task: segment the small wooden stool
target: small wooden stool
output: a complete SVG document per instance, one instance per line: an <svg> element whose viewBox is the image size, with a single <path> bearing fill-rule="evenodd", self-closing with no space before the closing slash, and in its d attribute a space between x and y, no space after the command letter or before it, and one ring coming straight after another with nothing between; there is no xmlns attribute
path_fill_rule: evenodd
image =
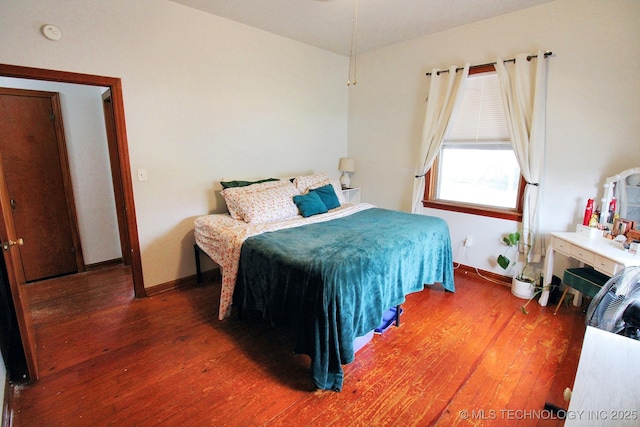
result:
<svg viewBox="0 0 640 427"><path fill-rule="evenodd" d="M602 286L611 278L589 267L584 267L582 268L570 268L565 270L563 276L563 282L566 286L564 291L554 311L554 315L556 315L558 310L570 288L572 288L590 297L594 297L602 287Z"/></svg>

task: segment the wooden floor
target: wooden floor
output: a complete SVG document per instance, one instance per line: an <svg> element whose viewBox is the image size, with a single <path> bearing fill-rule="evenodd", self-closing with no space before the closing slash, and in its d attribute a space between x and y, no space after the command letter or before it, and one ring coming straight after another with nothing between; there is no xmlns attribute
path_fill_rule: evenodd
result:
<svg viewBox="0 0 640 427"><path fill-rule="evenodd" d="M553 316L553 308L531 303L528 316L519 311L523 301L512 296L508 288L489 282L471 273L456 272L456 293L445 293L439 285L407 297L401 327L388 330L357 353L355 362L345 366L344 388L340 393L314 390L309 375L307 357L292 354L292 342L280 331L272 331L257 319L217 321L219 283L208 283L203 287L172 291L142 299L135 299L127 268L114 267L29 285L31 308L35 323L41 379L37 383L13 386L10 398L12 426L150 425L229 426L342 426L563 425L541 409L546 401L567 408L561 394L565 387L572 387L584 332L584 315L579 308L563 306L557 316Z"/></svg>

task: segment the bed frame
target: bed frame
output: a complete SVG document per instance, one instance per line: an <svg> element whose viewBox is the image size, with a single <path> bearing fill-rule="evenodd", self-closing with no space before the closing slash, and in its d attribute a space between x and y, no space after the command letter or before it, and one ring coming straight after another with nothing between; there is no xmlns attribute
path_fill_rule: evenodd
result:
<svg viewBox="0 0 640 427"><path fill-rule="evenodd" d="M196 280L198 285L201 285L203 280L201 268L201 264L200 255L201 253L205 255L209 258L207 254L196 244L194 244L195 265L196 267Z"/></svg>

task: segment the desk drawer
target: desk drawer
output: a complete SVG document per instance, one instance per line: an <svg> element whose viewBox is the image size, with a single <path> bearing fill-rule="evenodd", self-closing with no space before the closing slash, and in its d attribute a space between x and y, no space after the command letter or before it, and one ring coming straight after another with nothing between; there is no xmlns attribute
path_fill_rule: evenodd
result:
<svg viewBox="0 0 640 427"><path fill-rule="evenodd" d="M572 245L566 241L558 238L554 238L553 246L555 250L567 256L571 256L571 251Z"/></svg>
<svg viewBox="0 0 640 427"><path fill-rule="evenodd" d="M596 255L593 266L595 269L609 276L613 276L624 267L622 265L618 264L611 260L598 255Z"/></svg>
<svg viewBox="0 0 640 427"><path fill-rule="evenodd" d="M595 254L594 253L580 247L572 245L571 250L571 257L575 258L589 265L593 266L595 258Z"/></svg>

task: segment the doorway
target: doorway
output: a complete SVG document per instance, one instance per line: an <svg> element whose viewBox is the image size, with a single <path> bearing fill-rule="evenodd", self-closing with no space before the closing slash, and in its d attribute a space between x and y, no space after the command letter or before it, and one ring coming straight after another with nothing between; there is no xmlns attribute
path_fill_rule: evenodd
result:
<svg viewBox="0 0 640 427"><path fill-rule="evenodd" d="M0 76L9 77L107 87L110 93L110 102L113 131L112 138L114 144L112 162L116 169L118 189L121 193L120 211L118 216L125 223L118 226L124 231L127 253L130 258L132 279L135 297L146 297L143 279L138 236L129 160L121 80L117 78L65 72L0 64ZM16 271L16 265L19 260L16 250L12 247L17 238L14 225L7 222L7 217L10 212L10 198L0 195L0 207L3 215L0 219L0 234L4 242L9 242L3 254L5 259L12 297L22 341L26 356L30 379L34 380L38 379L35 335L25 302L22 289L25 283L23 275Z"/></svg>
<svg viewBox="0 0 640 427"><path fill-rule="evenodd" d="M21 266L27 283L85 270L78 233L75 206L71 182L64 130L62 124L62 111L58 93L19 89L0 88L0 151L4 165L6 189L10 197L11 211L17 235L23 243L20 247Z"/></svg>

